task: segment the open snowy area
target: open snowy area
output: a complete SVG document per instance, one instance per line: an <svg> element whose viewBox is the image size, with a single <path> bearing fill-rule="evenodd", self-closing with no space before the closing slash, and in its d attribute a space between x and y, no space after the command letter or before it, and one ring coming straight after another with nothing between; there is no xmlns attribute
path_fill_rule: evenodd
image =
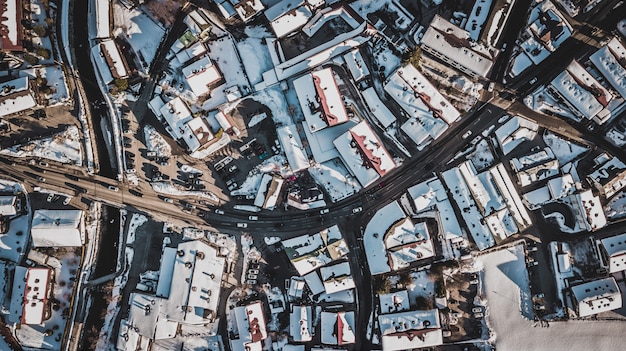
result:
<svg viewBox="0 0 626 351"><path fill-rule="evenodd" d="M146 147L148 151L156 152L158 157L170 157L172 152L171 147L164 138L154 127L150 125L146 125L144 128L144 136L146 144Z"/></svg>
<svg viewBox="0 0 626 351"><path fill-rule="evenodd" d="M81 139L80 139L78 127L74 126L69 126L65 131L55 134L51 137L31 141L25 144L20 144L7 149L0 150L0 153L11 156L18 157L39 157L63 163L68 163L78 165L82 165Z"/></svg>

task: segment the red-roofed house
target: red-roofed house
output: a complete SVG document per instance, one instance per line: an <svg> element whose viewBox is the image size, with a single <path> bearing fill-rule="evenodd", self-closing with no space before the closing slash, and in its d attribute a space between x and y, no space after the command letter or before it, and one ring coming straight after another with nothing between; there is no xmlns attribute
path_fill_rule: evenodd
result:
<svg viewBox="0 0 626 351"><path fill-rule="evenodd" d="M22 51L23 30L21 25L22 13L22 1L18 0L0 0L0 50L7 51Z"/></svg>
<svg viewBox="0 0 626 351"><path fill-rule="evenodd" d="M9 319L12 322L18 324L40 324L49 316L48 299L51 292L50 285L52 277L52 270L48 268L38 268L17 266L15 272L11 303L10 307L11 311Z"/></svg>

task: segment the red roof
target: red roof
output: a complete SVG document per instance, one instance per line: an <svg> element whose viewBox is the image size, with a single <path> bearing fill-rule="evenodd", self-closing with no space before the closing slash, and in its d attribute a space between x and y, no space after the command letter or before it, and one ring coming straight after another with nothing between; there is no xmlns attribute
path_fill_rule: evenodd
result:
<svg viewBox="0 0 626 351"><path fill-rule="evenodd" d="M327 103L326 98L320 77L316 76L317 75L312 74L312 76L318 98L322 107L321 115L328 125L329 126L333 126L339 124L339 118L330 112L330 108ZM338 92L338 88L335 80L333 78L333 84ZM345 108L342 104L341 108L345 110Z"/></svg>
<svg viewBox="0 0 626 351"><path fill-rule="evenodd" d="M22 45L23 33L21 22L22 16L22 1L16 0L0 0L0 50L17 51L22 51L23 49ZM15 7L16 15L9 18L6 15L5 9L9 6L9 3ZM15 43L9 39L9 34L13 31L15 31L16 39ZM13 27L7 26L6 22L14 20Z"/></svg>
<svg viewBox="0 0 626 351"><path fill-rule="evenodd" d="M350 134L352 138L356 143L358 147L359 152L366 166L369 167L374 168L381 177L386 173L386 170L381 168L381 158L374 155L372 150L365 145L366 136L362 136L357 134L350 130ZM376 144L370 141L370 145L374 145ZM381 147L379 144L377 147Z"/></svg>

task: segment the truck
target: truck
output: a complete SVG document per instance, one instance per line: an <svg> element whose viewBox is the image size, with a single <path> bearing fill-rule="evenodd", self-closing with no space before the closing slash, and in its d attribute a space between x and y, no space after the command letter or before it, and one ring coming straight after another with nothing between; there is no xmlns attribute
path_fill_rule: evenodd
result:
<svg viewBox="0 0 626 351"><path fill-rule="evenodd" d="M253 205L234 205L233 209L237 210L249 212L259 212L262 210L258 207Z"/></svg>

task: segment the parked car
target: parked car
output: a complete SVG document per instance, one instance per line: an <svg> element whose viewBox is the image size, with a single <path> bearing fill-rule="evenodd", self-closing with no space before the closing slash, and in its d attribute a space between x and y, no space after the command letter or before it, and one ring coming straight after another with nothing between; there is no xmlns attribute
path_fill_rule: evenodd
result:
<svg viewBox="0 0 626 351"><path fill-rule="evenodd" d="M39 176L36 178L38 182L44 182L47 180L43 177Z"/></svg>
<svg viewBox="0 0 626 351"><path fill-rule="evenodd" d="M112 191L117 192L119 191L119 188L115 186L111 185L110 186L109 184L108 189Z"/></svg>
<svg viewBox="0 0 626 351"><path fill-rule="evenodd" d="M325 208L327 209L325 209L320 210L319 214L320 212L320 216L321 215L329 213L329 209Z"/></svg>
<svg viewBox="0 0 626 351"><path fill-rule="evenodd" d="M254 220L254 221L258 220L258 216L252 215L250 217L249 215L249 220Z"/></svg>
<svg viewBox="0 0 626 351"><path fill-rule="evenodd" d="M543 293L537 293L539 294L535 294L534 297L536 299L541 299L545 297L545 294Z"/></svg>
<svg viewBox="0 0 626 351"><path fill-rule="evenodd" d="M39 166L46 167L50 166L49 165L47 162L43 161L39 161Z"/></svg>
<svg viewBox="0 0 626 351"><path fill-rule="evenodd" d="M52 202L54 199L55 195L51 193L52 194L49 194L46 201L48 202Z"/></svg>
<svg viewBox="0 0 626 351"><path fill-rule="evenodd" d="M362 207L357 207L352 210L352 211L354 214L362 212L363 208L362 210Z"/></svg>
<svg viewBox="0 0 626 351"><path fill-rule="evenodd" d="M185 206L186 208L191 209L195 209L196 207L196 206L190 203L187 203L186 201Z"/></svg>
<svg viewBox="0 0 626 351"><path fill-rule="evenodd" d="M474 307L472 310L473 313L481 313L483 312L482 307Z"/></svg>
<svg viewBox="0 0 626 351"><path fill-rule="evenodd" d="M475 313L474 316L474 318L478 319L482 319L483 317L483 313Z"/></svg>
<svg viewBox="0 0 626 351"><path fill-rule="evenodd" d="M529 82L531 84L532 84L536 83L538 79L537 77L533 77Z"/></svg>
<svg viewBox="0 0 626 351"><path fill-rule="evenodd" d="M220 209L215 209L215 213L220 215L224 215L224 211Z"/></svg>
<svg viewBox="0 0 626 351"><path fill-rule="evenodd" d="M528 262L527 265L528 267L532 267L538 265L538 262L536 261L530 261L532 262Z"/></svg>
<svg viewBox="0 0 626 351"><path fill-rule="evenodd" d="M175 202L170 198L166 197L162 199L164 200L163 201L167 203L173 204Z"/></svg>
<svg viewBox="0 0 626 351"><path fill-rule="evenodd" d="M69 205L70 202L72 197L68 196L66 196L63 202L63 205Z"/></svg>
<svg viewBox="0 0 626 351"><path fill-rule="evenodd" d="M248 280L247 279L246 284L252 285L256 285L257 281L255 280Z"/></svg>
<svg viewBox="0 0 626 351"><path fill-rule="evenodd" d="M537 310L544 310L546 309L544 305L534 305L534 309Z"/></svg>
<svg viewBox="0 0 626 351"><path fill-rule="evenodd" d="M232 183L232 184L228 186L228 190L231 191L235 190L238 186L238 184L236 183Z"/></svg>
<svg viewBox="0 0 626 351"><path fill-rule="evenodd" d="M468 137L472 135L472 131L470 130L469 130L463 134L462 137L463 139L467 139Z"/></svg>
<svg viewBox="0 0 626 351"><path fill-rule="evenodd" d="M254 280L258 278L259 277L255 274L248 274L247 277L249 279Z"/></svg>
<svg viewBox="0 0 626 351"><path fill-rule="evenodd" d="M258 269L249 269L248 272L250 274L259 274L259 273Z"/></svg>

